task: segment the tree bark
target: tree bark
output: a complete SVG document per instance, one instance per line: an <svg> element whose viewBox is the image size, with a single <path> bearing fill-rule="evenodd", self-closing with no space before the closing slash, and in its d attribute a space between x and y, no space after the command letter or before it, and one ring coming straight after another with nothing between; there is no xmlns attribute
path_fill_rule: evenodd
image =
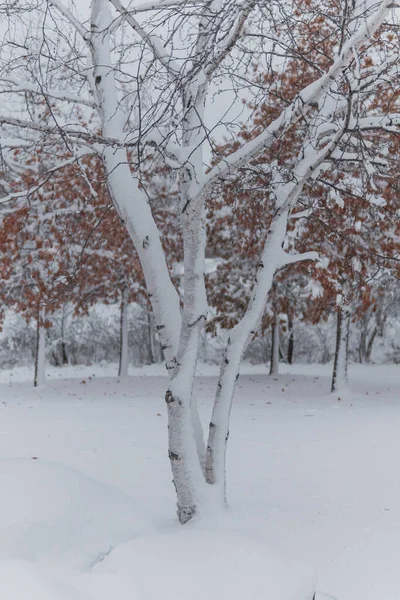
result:
<svg viewBox="0 0 400 600"><path fill-rule="evenodd" d="M369 363L369 361L370 363L373 344L378 332L378 330L377 326L375 326L371 334L366 347L366 356L365 354L366 362Z"/></svg>
<svg viewBox="0 0 400 600"><path fill-rule="evenodd" d="M348 348L349 338L350 316L350 312L348 307L341 307L338 309L337 316L336 345L335 352L333 372L331 388L331 392L338 392L346 389L348 384Z"/></svg>
<svg viewBox="0 0 400 600"><path fill-rule="evenodd" d="M154 349L153 334L152 317L150 309L147 309L147 323L148 341L148 345L149 363L152 364L155 362L155 354Z"/></svg>
<svg viewBox="0 0 400 600"><path fill-rule="evenodd" d="M279 349L280 345L279 324L279 319L277 316L272 323L272 335L271 352L270 369L269 374L279 376Z"/></svg>
<svg viewBox="0 0 400 600"><path fill-rule="evenodd" d="M277 211L270 227L269 233L258 268L256 281L249 304L242 319L232 330L226 346L221 367L210 425L206 454L206 479L208 483L217 485L224 499L226 499L226 449L229 436L229 423L234 391L239 374L240 363L245 350L256 331L263 315L276 271L282 264L279 254L286 231L289 207Z"/></svg>
<svg viewBox="0 0 400 600"><path fill-rule="evenodd" d="M116 148L105 146L102 153L102 157L107 176L107 183L112 200L134 244L141 263L148 293L154 313L166 361L167 370L174 370L181 323L180 299L170 277L158 230L145 194L139 187L130 170L128 154L126 148ZM93 65L93 70L89 79L98 110L102 134L113 139L125 140L124 119L115 86L115 71L111 55L111 44L109 26L113 20L109 0L93 0L91 12L91 36L90 40Z"/></svg>
<svg viewBox="0 0 400 600"><path fill-rule="evenodd" d="M46 330L44 326L45 316L45 311L43 307L38 308L37 323L36 346L35 362L34 381L34 386L37 387L43 385L45 382L45 372L46 334Z"/></svg>
<svg viewBox="0 0 400 600"><path fill-rule="evenodd" d="M127 286L124 286L122 290L121 297L120 326L120 342L119 365L118 376L123 377L127 376L128 372L128 317L129 295L129 290Z"/></svg>
<svg viewBox="0 0 400 600"><path fill-rule="evenodd" d="M293 364L294 354L294 332L293 321L290 309L288 312L288 333L289 331L288 347L287 356L288 364Z"/></svg>
<svg viewBox="0 0 400 600"><path fill-rule="evenodd" d="M61 331L61 361L62 365L65 365L69 363L66 348L65 336L66 316L66 305L64 302L62 309Z"/></svg>

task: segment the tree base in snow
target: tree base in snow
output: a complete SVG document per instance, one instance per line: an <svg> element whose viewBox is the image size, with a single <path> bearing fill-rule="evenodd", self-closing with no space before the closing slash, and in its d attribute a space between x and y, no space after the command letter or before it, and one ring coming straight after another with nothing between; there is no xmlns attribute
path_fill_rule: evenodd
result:
<svg viewBox="0 0 400 600"><path fill-rule="evenodd" d="M178 507L177 513L179 521L182 525L183 525L189 521L193 518L196 512L196 507L194 506L189 506L191 507L186 507L184 508Z"/></svg>

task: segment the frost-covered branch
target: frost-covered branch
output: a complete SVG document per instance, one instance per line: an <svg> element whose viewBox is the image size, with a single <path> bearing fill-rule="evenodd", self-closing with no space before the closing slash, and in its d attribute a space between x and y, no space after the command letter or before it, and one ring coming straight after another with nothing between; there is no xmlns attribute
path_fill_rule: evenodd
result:
<svg viewBox="0 0 400 600"><path fill-rule="evenodd" d="M144 28L134 17L132 13L126 10L119 0L109 0L120 14L124 17L126 21L148 46L152 51L155 58L159 60L169 73L176 76L180 73L180 66L173 60L169 56L165 49L165 46L162 41L157 35L148 33Z"/></svg>
<svg viewBox="0 0 400 600"><path fill-rule="evenodd" d="M205 73L209 79L217 69L231 52L242 35L246 22L251 12L257 3L257 0L245 0L241 8L235 24L233 24L231 31L224 41L219 44L216 50L216 54L215 56L205 69Z"/></svg>
<svg viewBox="0 0 400 600"><path fill-rule="evenodd" d="M47 0L52 5L65 17L81 36L85 40L89 39L90 32L81 24L64 3L60 0Z"/></svg>
<svg viewBox="0 0 400 600"><path fill-rule="evenodd" d="M15 93L23 91L29 92L44 97L51 98L83 105L89 107L93 107L94 105L92 101L81 96L77 96L66 91L62 90L55 90L46 88L38 83L36 84L28 81L24 81L8 76L0 76L0 82L10 85L9 89L2 89L0 93Z"/></svg>
<svg viewBox="0 0 400 600"><path fill-rule="evenodd" d="M370 38L382 23L389 11L393 6L392 0L382 0L376 11L360 25L360 29L346 41L333 64L325 74L302 90L288 107L282 111L278 118L273 121L262 133L222 160L207 173L205 185L211 186L214 180L225 176L234 168L239 168L255 157L261 152L270 148L278 138L282 137L289 128L307 115L309 111L317 106L319 101L339 75L345 71L353 57L354 50L359 48L365 40Z"/></svg>

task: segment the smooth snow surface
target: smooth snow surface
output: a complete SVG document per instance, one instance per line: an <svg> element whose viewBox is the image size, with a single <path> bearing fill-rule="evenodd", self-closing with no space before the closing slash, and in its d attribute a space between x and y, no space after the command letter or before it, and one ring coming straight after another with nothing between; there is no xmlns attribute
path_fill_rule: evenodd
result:
<svg viewBox="0 0 400 600"><path fill-rule="evenodd" d="M80 566L89 566L98 561L115 546L149 530L149 525L139 509L128 495L108 485L94 481L72 468L35 459L0 459L0 559L38 560L43 559L60 560L67 559Z"/></svg>
<svg viewBox="0 0 400 600"><path fill-rule="evenodd" d="M209 531L188 526L177 532L162 535L139 538L114 550L95 570L101 572L119 574L131 583L126 588L135 590L134 599L193 600L216 599L239 600L264 600L270 598L276 600L311 600L315 589L315 577L313 571L258 541L237 533L219 530ZM129 600L132 596L128 593L121 596L121 600ZM160 578L154 574L162 574L162 590L160 586Z"/></svg>
<svg viewBox="0 0 400 600"><path fill-rule="evenodd" d="M84 597L75 589L67 583L58 581L39 567L32 563L26 561L6 560L0 560L0 591L2 600L84 600Z"/></svg>
<svg viewBox="0 0 400 600"><path fill-rule="evenodd" d="M174 579L173 600L200 598L210 600L277 600L277 595L254 596L260 590L275 589L278 583L279 593L303 593L310 581L310 571L303 564L316 567L318 589L340 600L398 600L400 585L400 477L398 468L400 419L400 366L350 366L347 394L329 394L331 367L294 365L278 377L268 377L267 368L246 365L238 382L228 450L228 511L204 517L182 529L176 524L174 494L166 449L167 438L164 393L168 381L161 366L130 371L132 375L120 381L114 376L116 365L88 367L49 368L45 387L32 388L32 370L0 371L0 600L165 600ZM202 364L196 387L202 421L208 424L217 369ZM243 572L251 579L248 596L242 595ZM315 600L332 600L321 593ZM210 593L211 583L218 592ZM185 591L189 578L192 586Z"/></svg>

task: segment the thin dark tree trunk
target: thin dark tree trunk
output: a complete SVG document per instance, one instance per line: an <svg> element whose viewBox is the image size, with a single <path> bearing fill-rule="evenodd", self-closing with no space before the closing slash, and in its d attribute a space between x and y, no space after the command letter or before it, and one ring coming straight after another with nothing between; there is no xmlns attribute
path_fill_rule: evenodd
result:
<svg viewBox="0 0 400 600"><path fill-rule="evenodd" d="M287 358L288 364L293 364L294 350L294 335L293 322L290 310L288 313L288 328L289 334L288 345Z"/></svg>
<svg viewBox="0 0 400 600"><path fill-rule="evenodd" d="M153 332L152 321L151 310L147 308L147 320L148 342L148 347L149 361L152 365L155 361L154 353L153 338Z"/></svg>
<svg viewBox="0 0 400 600"><path fill-rule="evenodd" d="M348 348L349 338L350 316L349 308L345 307L346 308L339 308L337 314L336 344L334 362L331 390L333 392L341 391L347 388L348 380Z"/></svg>
<svg viewBox="0 0 400 600"><path fill-rule="evenodd" d="M378 332L378 330L376 326L375 326L368 341L366 349L366 362L370 362L371 358L372 349L374 341Z"/></svg>
<svg viewBox="0 0 400 600"><path fill-rule="evenodd" d="M121 296L121 305L120 328L120 343L119 364L118 377L125 377L128 373L128 306L129 292L128 287L125 286L122 291Z"/></svg>
<svg viewBox="0 0 400 600"><path fill-rule="evenodd" d="M279 375L279 319L275 318L272 325L272 338L271 351L270 370L269 375Z"/></svg>
<svg viewBox="0 0 400 600"><path fill-rule="evenodd" d="M45 383L45 354L46 350L45 346L46 340L46 331L44 326L45 316L45 312L44 308L39 306L37 316L36 348L35 357L34 386L37 387Z"/></svg>
<svg viewBox="0 0 400 600"><path fill-rule="evenodd" d="M67 305L63 304L62 312L61 331L61 361L62 365L65 365L69 363L68 357L66 349L65 335L66 315L66 306Z"/></svg>

